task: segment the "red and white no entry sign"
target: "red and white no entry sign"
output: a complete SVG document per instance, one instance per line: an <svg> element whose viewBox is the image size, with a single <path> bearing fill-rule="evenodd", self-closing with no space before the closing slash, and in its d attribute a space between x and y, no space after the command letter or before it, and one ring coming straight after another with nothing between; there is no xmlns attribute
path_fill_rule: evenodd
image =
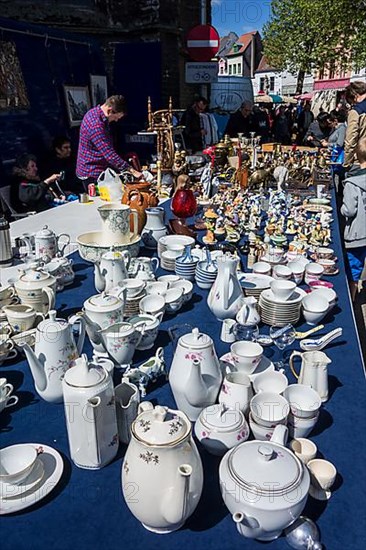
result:
<svg viewBox="0 0 366 550"><path fill-rule="evenodd" d="M214 57L218 50L220 41L219 35L216 29L210 25L199 25L192 28L187 35L187 48L189 54L193 60L205 62L210 61L212 57Z"/></svg>

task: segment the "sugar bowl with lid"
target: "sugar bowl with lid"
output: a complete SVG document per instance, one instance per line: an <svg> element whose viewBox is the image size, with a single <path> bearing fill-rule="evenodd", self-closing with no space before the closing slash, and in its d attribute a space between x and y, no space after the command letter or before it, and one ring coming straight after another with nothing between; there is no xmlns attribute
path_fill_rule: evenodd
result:
<svg viewBox="0 0 366 550"><path fill-rule="evenodd" d="M275 430L269 442L255 440L241 443L226 453L220 464L219 472L221 493L224 501L230 512L240 534L249 538L254 538L261 541L269 541L278 538L283 530L295 521L300 515L306 504L310 483L310 478L308 470L290 450L284 447L287 430L286 426L278 425Z"/></svg>

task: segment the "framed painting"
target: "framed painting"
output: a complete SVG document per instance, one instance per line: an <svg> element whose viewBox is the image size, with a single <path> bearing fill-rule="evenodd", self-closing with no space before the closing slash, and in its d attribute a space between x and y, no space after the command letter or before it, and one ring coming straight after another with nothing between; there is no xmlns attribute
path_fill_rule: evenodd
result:
<svg viewBox="0 0 366 550"><path fill-rule="evenodd" d="M91 107L90 100L89 91L87 86L69 86L65 85L64 89L66 104L69 121L70 126L78 126L81 124L83 117L90 108Z"/></svg>
<svg viewBox="0 0 366 550"><path fill-rule="evenodd" d="M106 76L98 75L90 75L90 83L91 93L92 105L95 106L99 104L103 104L108 97L107 82Z"/></svg>

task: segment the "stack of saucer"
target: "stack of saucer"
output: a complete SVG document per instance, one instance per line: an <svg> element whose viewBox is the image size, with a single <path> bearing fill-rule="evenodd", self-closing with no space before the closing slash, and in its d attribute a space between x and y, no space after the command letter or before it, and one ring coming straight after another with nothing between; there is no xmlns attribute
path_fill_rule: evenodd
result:
<svg viewBox="0 0 366 550"><path fill-rule="evenodd" d="M258 300L263 290L270 288L270 284L273 280L272 276L262 274L252 273L243 273L238 276L241 285L243 289L246 296L254 296Z"/></svg>
<svg viewBox="0 0 366 550"><path fill-rule="evenodd" d="M136 296L132 298L127 298L125 303L124 312L124 317L126 318L131 317L138 314L139 312L139 305L140 301L146 294L145 288L144 290Z"/></svg>
<svg viewBox="0 0 366 550"><path fill-rule="evenodd" d="M302 298L306 295L305 291L297 287L287 301L276 297L271 289L263 290L259 298L259 307L261 319L264 323L269 325L284 326L290 323L293 324L297 323L300 317Z"/></svg>

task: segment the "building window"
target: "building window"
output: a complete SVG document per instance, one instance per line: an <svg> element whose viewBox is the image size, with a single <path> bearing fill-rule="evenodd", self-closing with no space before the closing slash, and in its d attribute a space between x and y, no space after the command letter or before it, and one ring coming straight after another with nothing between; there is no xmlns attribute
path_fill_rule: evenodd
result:
<svg viewBox="0 0 366 550"><path fill-rule="evenodd" d="M235 63L233 66L233 74L236 75L237 66Z"/></svg>
<svg viewBox="0 0 366 550"><path fill-rule="evenodd" d="M335 69L334 64L332 64L329 69L329 80L334 79L335 75Z"/></svg>
<svg viewBox="0 0 366 550"><path fill-rule="evenodd" d="M233 74L232 73L232 65L229 65L229 75Z"/></svg>
<svg viewBox="0 0 366 550"><path fill-rule="evenodd" d="M263 92L265 91L265 78L261 77L260 80L260 91Z"/></svg>
<svg viewBox="0 0 366 550"><path fill-rule="evenodd" d="M319 80L323 80L324 78L324 68L323 68L319 70L318 80L319 78Z"/></svg>
<svg viewBox="0 0 366 550"><path fill-rule="evenodd" d="M29 107L29 102L24 81L22 72L16 50L15 43L6 41L0 41L0 109L27 108Z"/></svg>
<svg viewBox="0 0 366 550"><path fill-rule="evenodd" d="M270 91L273 92L275 88L275 77L270 77Z"/></svg>
<svg viewBox="0 0 366 550"><path fill-rule="evenodd" d="M242 73L242 67L241 63L238 63L238 75L241 75Z"/></svg>

